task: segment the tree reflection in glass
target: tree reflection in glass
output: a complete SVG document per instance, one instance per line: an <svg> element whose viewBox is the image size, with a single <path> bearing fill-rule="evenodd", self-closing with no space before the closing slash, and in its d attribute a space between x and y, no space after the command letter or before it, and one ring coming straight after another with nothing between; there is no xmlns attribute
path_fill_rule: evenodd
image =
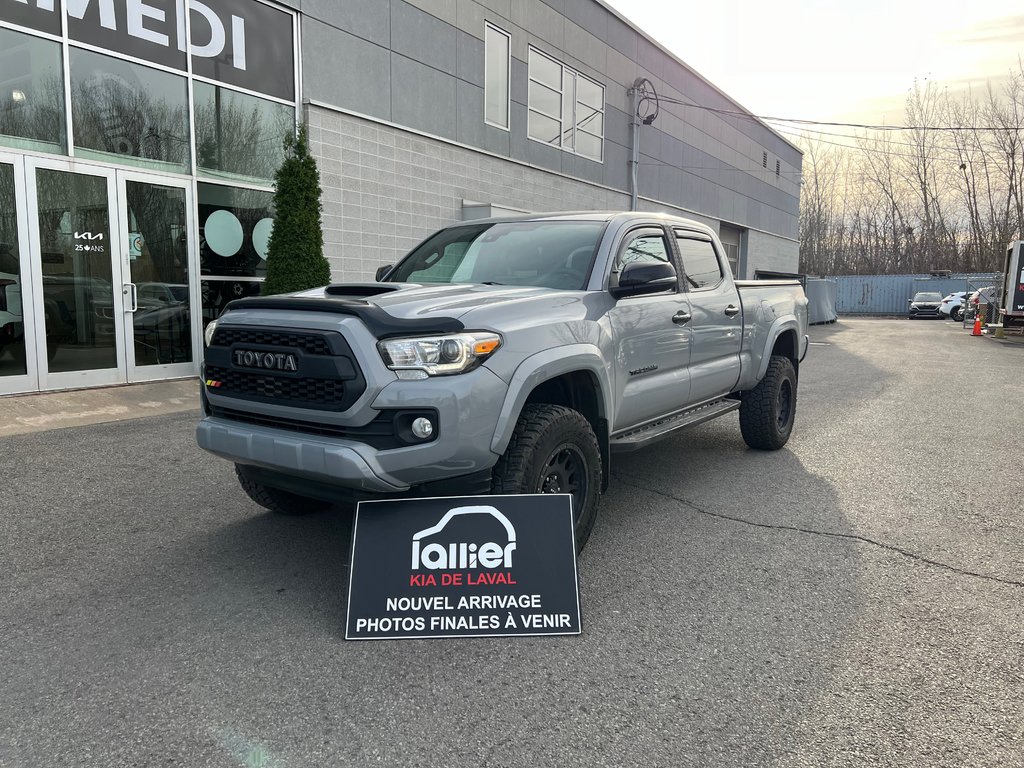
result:
<svg viewBox="0 0 1024 768"><path fill-rule="evenodd" d="M60 44L0 28L0 49L3 53L2 68L3 88L0 88L0 144L38 151L64 153L66 141L64 99Z"/></svg>
<svg viewBox="0 0 1024 768"><path fill-rule="evenodd" d="M189 137L186 82L183 77L83 50L71 49L72 115L76 155L181 173L189 173Z"/></svg>

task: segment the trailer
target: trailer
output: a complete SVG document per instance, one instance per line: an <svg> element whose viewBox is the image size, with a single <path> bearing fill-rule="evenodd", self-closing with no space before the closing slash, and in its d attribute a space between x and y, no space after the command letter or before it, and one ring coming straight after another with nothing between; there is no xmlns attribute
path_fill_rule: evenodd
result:
<svg viewBox="0 0 1024 768"><path fill-rule="evenodd" d="M1016 240L1011 243L1007 250L1004 266L1003 292L1000 298L1000 321L1005 328L1015 327L1024 330L1024 240Z"/></svg>

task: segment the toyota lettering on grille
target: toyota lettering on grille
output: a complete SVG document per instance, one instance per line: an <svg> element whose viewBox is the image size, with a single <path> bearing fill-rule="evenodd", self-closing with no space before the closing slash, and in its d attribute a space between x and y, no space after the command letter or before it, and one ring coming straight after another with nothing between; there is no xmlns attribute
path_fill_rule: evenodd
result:
<svg viewBox="0 0 1024 768"><path fill-rule="evenodd" d="M295 355L290 353L278 353L262 351L236 349L233 353L233 361L236 367L240 367L293 372L297 371L297 359Z"/></svg>

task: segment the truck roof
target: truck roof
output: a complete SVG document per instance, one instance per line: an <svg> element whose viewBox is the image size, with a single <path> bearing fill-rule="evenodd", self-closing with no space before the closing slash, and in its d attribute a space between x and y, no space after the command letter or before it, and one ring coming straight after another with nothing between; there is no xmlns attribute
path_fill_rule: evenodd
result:
<svg viewBox="0 0 1024 768"><path fill-rule="evenodd" d="M569 211L537 213L466 220L449 224L445 228L478 224L542 221L615 221L621 223L636 219L648 221L654 219L680 225L703 232L711 233L712 231L707 225L692 219L660 212L640 211Z"/></svg>

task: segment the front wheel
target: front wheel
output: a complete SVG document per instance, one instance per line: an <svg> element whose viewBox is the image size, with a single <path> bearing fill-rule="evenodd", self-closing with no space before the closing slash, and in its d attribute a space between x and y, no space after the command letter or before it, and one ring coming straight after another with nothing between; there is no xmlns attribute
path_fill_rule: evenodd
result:
<svg viewBox="0 0 1024 768"><path fill-rule="evenodd" d="M590 424L579 412L563 406L547 404L530 404L525 406L505 452L493 468L491 494L567 493L572 496L576 551L580 552L590 535L596 520L602 479L602 466L599 445Z"/></svg>
<svg viewBox="0 0 1024 768"><path fill-rule="evenodd" d="M749 447L761 450L777 450L783 447L789 439L794 424L797 396L797 379L794 367L790 359L773 355L770 359L766 374L758 384L744 395L740 409L740 424L742 436Z"/></svg>
<svg viewBox="0 0 1024 768"><path fill-rule="evenodd" d="M239 484L252 501L274 513L289 516L297 516L321 512L330 508L332 504L326 501L303 496L267 486L254 480L248 473L244 466L236 464L235 469Z"/></svg>

